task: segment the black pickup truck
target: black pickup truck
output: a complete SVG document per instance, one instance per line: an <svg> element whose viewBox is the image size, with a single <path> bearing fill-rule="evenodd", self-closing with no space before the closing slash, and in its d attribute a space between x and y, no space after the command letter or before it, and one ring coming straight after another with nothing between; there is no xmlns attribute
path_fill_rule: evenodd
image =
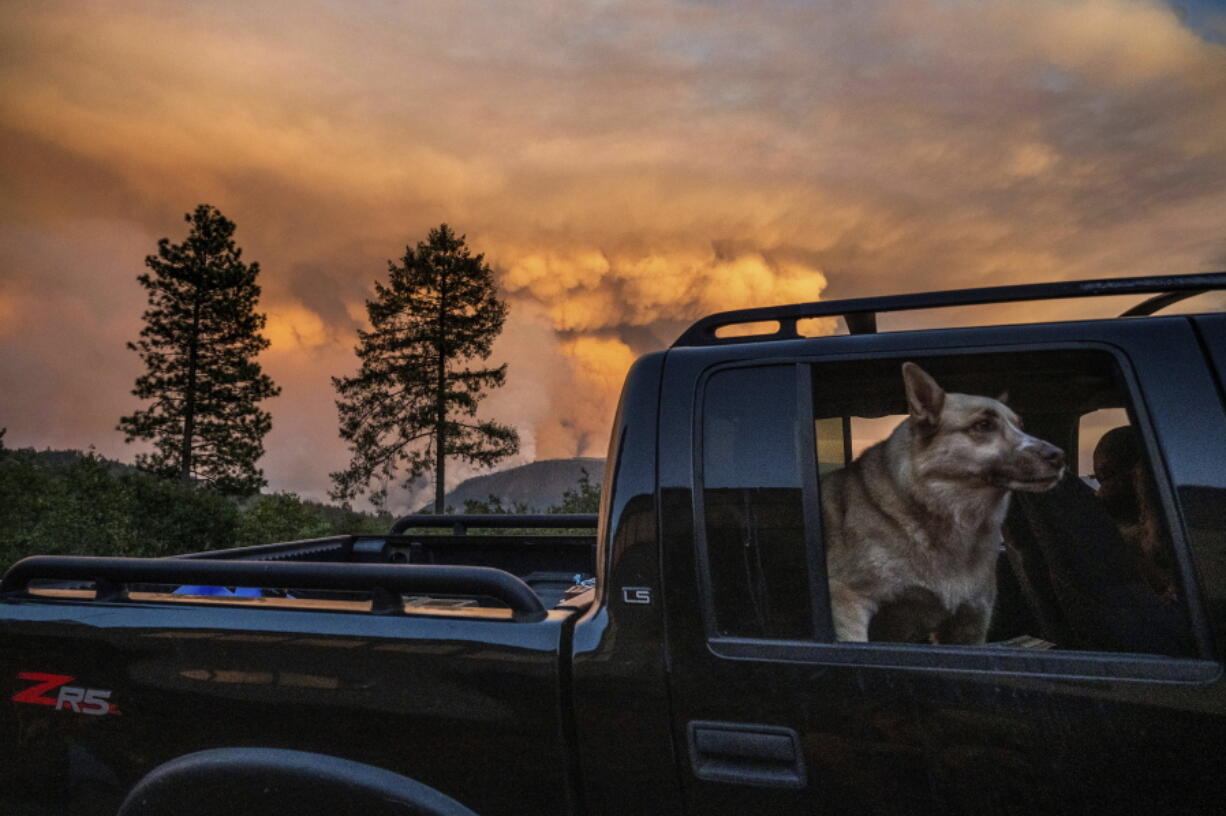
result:
<svg viewBox="0 0 1226 816"><path fill-rule="evenodd" d="M483 814L539 814L1220 813L1226 810L1226 343L1226 314L1162 311L1186 296L1226 288L1226 274L1043 284L805 304L718 314L697 322L667 351L642 357L629 372L612 432L599 518L404 518L387 535L342 537L172 558L32 557L12 566L0 585L0 671L7 691L0 713L0 811L6 814ZM899 366L919 364L949 391L993 396L1004 393L1029 432L1067 452L1067 473L1054 490L1013 495L996 562L998 592L986 644L891 641L840 642L833 638L819 495L823 475L843 468L908 414ZM1036 313L1052 298L1149 294L1121 318L878 333L877 315L902 310L1008 302ZM804 337L815 321L837 321L845 333Z"/></svg>

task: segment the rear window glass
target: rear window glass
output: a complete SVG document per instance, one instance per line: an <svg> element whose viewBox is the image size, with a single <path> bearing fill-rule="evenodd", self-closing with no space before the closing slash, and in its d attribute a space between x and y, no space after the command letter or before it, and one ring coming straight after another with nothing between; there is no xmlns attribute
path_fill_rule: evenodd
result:
<svg viewBox="0 0 1226 816"><path fill-rule="evenodd" d="M716 627L720 635L789 638L812 636L809 577L806 563L802 467L799 457L796 370L795 365L725 370L711 377L706 388L702 429L703 501L711 585L716 607Z"/></svg>

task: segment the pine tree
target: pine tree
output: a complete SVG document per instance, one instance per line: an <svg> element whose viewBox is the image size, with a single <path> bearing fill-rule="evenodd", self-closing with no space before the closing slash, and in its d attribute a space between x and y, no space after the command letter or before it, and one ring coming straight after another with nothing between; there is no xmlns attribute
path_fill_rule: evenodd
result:
<svg viewBox="0 0 1226 816"><path fill-rule="evenodd" d="M475 419L477 407L487 390L504 385L507 367L487 368L468 367L474 361L487 359L506 318L507 305L498 298L492 272L481 255L471 256L464 239L444 224L429 232L428 240L406 248L399 265L390 261L388 284L375 283L376 298L365 303L372 329L359 332L357 376L332 379L337 390L341 437L350 443L352 457L348 469L332 474L334 499L346 500L369 490L372 502L381 508L389 485L402 471L405 486L432 468L435 482L435 513L443 512L446 459L452 457L487 466L519 451L518 433L506 425ZM381 484L372 490L372 480Z"/></svg>
<svg viewBox="0 0 1226 816"><path fill-rule="evenodd" d="M281 392L256 361L255 356L270 344L260 333L267 318L255 310L260 293L258 263L245 264L233 239L235 225L214 208L203 203L184 218L192 226L183 244L171 244L167 238L159 240L157 255L144 259L150 271L137 279L148 290L149 306L139 340L127 347L139 353L148 370L136 380L133 394L143 400L154 400L151 406L121 418L117 428L126 434L126 441L152 440L157 451L136 457L138 467L164 476L207 485L229 494L253 493L267 482L255 464L263 454L263 439L271 427L271 415L256 404Z"/></svg>
<svg viewBox="0 0 1226 816"><path fill-rule="evenodd" d="M592 482L587 468L581 468L578 482L574 487L563 492L561 503L550 507L549 512L562 514L579 513L595 513L599 511L601 492L601 484Z"/></svg>

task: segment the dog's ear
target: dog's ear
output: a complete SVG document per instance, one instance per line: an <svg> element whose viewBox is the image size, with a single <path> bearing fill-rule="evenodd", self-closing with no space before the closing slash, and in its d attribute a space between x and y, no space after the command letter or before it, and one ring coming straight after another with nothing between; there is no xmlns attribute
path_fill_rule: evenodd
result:
<svg viewBox="0 0 1226 816"><path fill-rule="evenodd" d="M931 376L916 364L907 361L902 367L902 372L910 414L922 428L935 430L939 423L939 419L945 400L945 392Z"/></svg>
<svg viewBox="0 0 1226 816"><path fill-rule="evenodd" d="M1005 390L1000 393L1000 395L996 397L997 401L1003 404L1008 405L1009 399L1009 391Z"/></svg>

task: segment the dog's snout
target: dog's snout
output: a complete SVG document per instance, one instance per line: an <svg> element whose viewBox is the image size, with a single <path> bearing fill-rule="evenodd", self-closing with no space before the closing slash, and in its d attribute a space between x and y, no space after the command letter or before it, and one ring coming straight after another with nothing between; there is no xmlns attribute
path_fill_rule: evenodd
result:
<svg viewBox="0 0 1226 816"><path fill-rule="evenodd" d="M1045 444L1045 447L1041 450L1040 455L1043 459L1053 467L1058 469L1064 467L1065 455L1063 450L1053 445Z"/></svg>

